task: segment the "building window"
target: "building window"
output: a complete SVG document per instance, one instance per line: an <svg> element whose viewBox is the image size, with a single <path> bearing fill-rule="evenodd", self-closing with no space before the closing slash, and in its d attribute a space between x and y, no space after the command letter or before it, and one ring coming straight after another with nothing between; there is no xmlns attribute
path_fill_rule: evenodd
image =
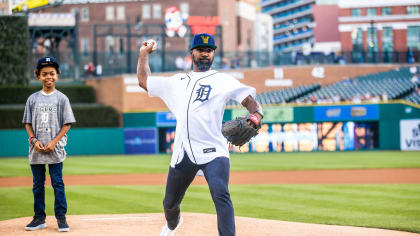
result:
<svg viewBox="0 0 420 236"><path fill-rule="evenodd" d="M363 33L362 28L354 28L352 32L352 37L353 51L363 51Z"/></svg>
<svg viewBox="0 0 420 236"><path fill-rule="evenodd" d="M106 9L106 20L109 21L113 21L115 17L114 16L114 7L112 6L107 6Z"/></svg>
<svg viewBox="0 0 420 236"><path fill-rule="evenodd" d="M125 53L124 44L124 38L120 37L119 40L119 50L118 50L120 54L124 54Z"/></svg>
<svg viewBox="0 0 420 236"><path fill-rule="evenodd" d="M373 28L369 27L367 31L367 37L368 51L373 52L378 52L378 41L377 32L377 28Z"/></svg>
<svg viewBox="0 0 420 236"><path fill-rule="evenodd" d="M382 31L382 35L383 49L384 52L392 52L393 50L393 32L392 27L384 27Z"/></svg>
<svg viewBox="0 0 420 236"><path fill-rule="evenodd" d="M161 5L159 4L153 4L153 19L161 19L162 15L161 9Z"/></svg>
<svg viewBox="0 0 420 236"><path fill-rule="evenodd" d="M70 13L71 13L75 14L79 12L79 9L77 8L71 8Z"/></svg>
<svg viewBox="0 0 420 236"><path fill-rule="evenodd" d="M81 38L81 52L86 55L87 54L89 53L89 38Z"/></svg>
<svg viewBox="0 0 420 236"><path fill-rule="evenodd" d="M351 16L361 16L362 15L361 10L362 9L351 9Z"/></svg>
<svg viewBox="0 0 420 236"><path fill-rule="evenodd" d="M142 19L141 16L136 16L135 22L137 26L138 25L141 24Z"/></svg>
<svg viewBox="0 0 420 236"><path fill-rule="evenodd" d="M117 9L117 20L124 20L125 18L125 6L118 6Z"/></svg>
<svg viewBox="0 0 420 236"><path fill-rule="evenodd" d="M115 46L115 42L113 36L108 35L107 37L106 35L106 50L109 54L113 54Z"/></svg>
<svg viewBox="0 0 420 236"><path fill-rule="evenodd" d="M81 21L84 22L88 22L89 20L89 8L87 7L83 7L81 10Z"/></svg>
<svg viewBox="0 0 420 236"><path fill-rule="evenodd" d="M409 26L407 29L407 47L409 48L416 49L420 49L420 26Z"/></svg>
<svg viewBox="0 0 420 236"><path fill-rule="evenodd" d="M407 6L407 14L410 15L414 15L419 14L419 7L417 6Z"/></svg>
<svg viewBox="0 0 420 236"><path fill-rule="evenodd" d="M382 10L382 15L391 15L392 13L391 7L383 7Z"/></svg>
<svg viewBox="0 0 420 236"><path fill-rule="evenodd" d="M145 4L144 6L143 4L142 11L142 18L145 19L150 19L151 17L151 8L149 4Z"/></svg>
<svg viewBox="0 0 420 236"><path fill-rule="evenodd" d="M375 16L376 14L376 8L367 8L367 16Z"/></svg>
<svg viewBox="0 0 420 236"><path fill-rule="evenodd" d="M181 3L180 6L180 10L183 16L189 16L189 4L187 3Z"/></svg>

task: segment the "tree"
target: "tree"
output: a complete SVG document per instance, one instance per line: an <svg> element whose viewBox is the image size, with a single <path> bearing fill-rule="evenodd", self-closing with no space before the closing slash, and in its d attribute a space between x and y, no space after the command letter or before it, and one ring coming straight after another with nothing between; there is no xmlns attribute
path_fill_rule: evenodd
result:
<svg viewBox="0 0 420 236"><path fill-rule="evenodd" d="M0 85L8 85L15 84L26 85L29 81L28 59L29 53L29 36L28 25L26 16L0 16Z"/></svg>

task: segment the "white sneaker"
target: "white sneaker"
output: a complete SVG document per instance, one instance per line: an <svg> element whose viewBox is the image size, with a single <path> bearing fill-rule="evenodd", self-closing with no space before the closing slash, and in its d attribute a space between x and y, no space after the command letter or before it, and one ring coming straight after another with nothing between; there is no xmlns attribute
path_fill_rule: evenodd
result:
<svg viewBox="0 0 420 236"><path fill-rule="evenodd" d="M178 224L175 229L171 230L171 228L170 230L167 224L165 224L165 225L162 229L161 234L160 232L160 236L174 236L175 232L179 227L182 223L183 221L183 217L180 217L179 223Z"/></svg>

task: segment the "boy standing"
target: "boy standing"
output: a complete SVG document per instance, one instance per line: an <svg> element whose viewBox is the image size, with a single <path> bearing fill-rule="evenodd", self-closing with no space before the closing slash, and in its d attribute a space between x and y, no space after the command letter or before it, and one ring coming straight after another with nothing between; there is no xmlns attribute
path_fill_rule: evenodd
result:
<svg viewBox="0 0 420 236"><path fill-rule="evenodd" d="M45 191L44 187L45 181L46 164L48 164L52 186L54 190L55 200L54 210L58 225L58 232L64 232L69 231L69 227L66 221L65 215L67 211L67 207L64 184L62 177L63 162L66 157L66 152L64 148L67 143L67 138L66 133L75 121L69 100L64 94L54 88L60 73L59 65L54 57L42 57L38 62L34 74L42 84L42 90L31 95L28 99L25 108L23 122L29 137L29 160L33 176L34 213L35 213L33 220L24 228L27 230L38 230L46 227L45 220L46 216L45 209Z"/></svg>

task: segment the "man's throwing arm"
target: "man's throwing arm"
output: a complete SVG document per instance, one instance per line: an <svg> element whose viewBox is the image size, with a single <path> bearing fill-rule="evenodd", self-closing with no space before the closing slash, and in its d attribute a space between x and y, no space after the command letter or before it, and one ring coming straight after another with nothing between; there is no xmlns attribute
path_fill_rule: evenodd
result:
<svg viewBox="0 0 420 236"><path fill-rule="evenodd" d="M151 71L149 65L149 54L153 52L155 49L154 50L154 45L153 43L148 45L147 44L146 42L143 42L141 47L140 50L140 54L138 59L137 70L137 76L139 84L140 88L141 87L147 91L147 77L151 75Z"/></svg>

